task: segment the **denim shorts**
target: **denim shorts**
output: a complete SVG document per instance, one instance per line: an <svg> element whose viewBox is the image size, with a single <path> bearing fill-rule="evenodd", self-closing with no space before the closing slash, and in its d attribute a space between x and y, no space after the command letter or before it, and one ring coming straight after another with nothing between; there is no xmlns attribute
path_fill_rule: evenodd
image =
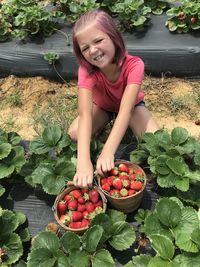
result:
<svg viewBox="0 0 200 267"><path fill-rule="evenodd" d="M114 112L106 111L111 121L112 120L116 118L118 113L116 112ZM134 106L136 107L141 106L145 106L145 102L143 100L141 101Z"/></svg>

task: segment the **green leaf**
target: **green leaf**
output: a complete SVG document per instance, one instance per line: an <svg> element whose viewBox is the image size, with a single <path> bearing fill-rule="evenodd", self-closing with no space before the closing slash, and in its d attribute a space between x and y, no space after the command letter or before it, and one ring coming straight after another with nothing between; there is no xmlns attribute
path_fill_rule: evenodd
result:
<svg viewBox="0 0 200 267"><path fill-rule="evenodd" d="M54 254L59 248L59 240L57 236L53 233L52 232L44 231L45 232L40 232L35 238L32 244L32 248L35 250L36 249L44 248L49 250L50 251Z"/></svg>
<svg viewBox="0 0 200 267"><path fill-rule="evenodd" d="M111 220L112 223L123 221L126 221L127 215L125 213L112 209L108 209L106 212Z"/></svg>
<svg viewBox="0 0 200 267"><path fill-rule="evenodd" d="M144 267L148 266L149 260L150 262L151 256L149 255L145 255L141 254L138 256L134 256L132 257L132 261L134 265L131 266L138 267Z"/></svg>
<svg viewBox="0 0 200 267"><path fill-rule="evenodd" d="M135 233L133 228L129 223L120 221L119 222L113 223L113 225L111 227L111 231L112 235L110 239L108 241L110 244L112 246L117 250L121 251L127 249L132 245L136 238Z"/></svg>
<svg viewBox="0 0 200 267"><path fill-rule="evenodd" d="M52 266L54 267L71 267L69 259L63 251L58 251L56 263Z"/></svg>
<svg viewBox="0 0 200 267"><path fill-rule="evenodd" d="M133 263L134 262L130 261L124 265L122 266L125 267L134 267Z"/></svg>
<svg viewBox="0 0 200 267"><path fill-rule="evenodd" d="M85 250L89 252L89 253L94 252L95 252L103 234L103 227L99 225L95 225L91 227L84 233L84 234L82 238L82 242L86 243L85 244Z"/></svg>
<svg viewBox="0 0 200 267"><path fill-rule="evenodd" d="M75 249L73 253L70 253L69 258L70 262L70 266L77 267L86 267L90 266L90 255L84 250L80 251L76 250Z"/></svg>
<svg viewBox="0 0 200 267"><path fill-rule="evenodd" d="M172 228L176 227L179 223L181 219L182 212L180 207L176 202L171 199L165 198L161 198L163 199L160 199L156 206L156 210L158 215L159 220L161 221L163 225L167 226L168 228Z"/></svg>
<svg viewBox="0 0 200 267"><path fill-rule="evenodd" d="M194 229L191 235L192 241L193 241L198 245L199 251L200 249L200 228L196 228L198 229Z"/></svg>
<svg viewBox="0 0 200 267"><path fill-rule="evenodd" d="M50 151L52 148L49 147L45 144L44 144L43 140L39 137L37 137L33 139L30 143L29 148L31 153L40 154L44 154Z"/></svg>
<svg viewBox="0 0 200 267"><path fill-rule="evenodd" d="M199 250L198 247L196 243L192 241L191 237L191 233L182 232L181 234L180 232L180 234L176 236L176 244L180 249L185 251L188 252L196 253L200 251Z"/></svg>
<svg viewBox="0 0 200 267"><path fill-rule="evenodd" d="M16 216L12 211L6 210L2 210L2 214L0 218L0 236L2 236L12 232L16 230L19 225L19 223L17 219L16 220Z"/></svg>
<svg viewBox="0 0 200 267"><path fill-rule="evenodd" d="M14 171L15 170L15 166L13 164L12 166L8 166L2 163L0 163L0 171L1 169L0 174L0 179L2 178L9 177Z"/></svg>
<svg viewBox="0 0 200 267"><path fill-rule="evenodd" d="M53 252L46 248L42 248L41 246L41 248L33 249L28 256L28 258L27 267L46 267L53 267L56 261L56 257L54 256Z"/></svg>
<svg viewBox="0 0 200 267"><path fill-rule="evenodd" d="M63 248L65 252L68 252L74 249L79 249L81 245L80 241L80 237L76 234L72 232L68 232L70 231L66 232L65 232L63 236L61 237L60 241Z"/></svg>
<svg viewBox="0 0 200 267"><path fill-rule="evenodd" d="M65 180L63 176L57 176L53 174L49 175L47 175L42 181L43 188L46 193L54 195L58 195L63 188L64 188L66 184L65 185Z"/></svg>
<svg viewBox="0 0 200 267"><path fill-rule="evenodd" d="M20 212L15 212L16 219L18 220L19 224L20 225L24 223L25 223L26 219L26 217L24 213Z"/></svg>
<svg viewBox="0 0 200 267"><path fill-rule="evenodd" d="M11 151L12 147L9 143L3 143L1 144L0 145L0 160L8 156Z"/></svg>
<svg viewBox="0 0 200 267"><path fill-rule="evenodd" d="M25 261L21 260L18 264L15 265L15 267L26 267L27 265Z"/></svg>
<svg viewBox="0 0 200 267"><path fill-rule="evenodd" d="M95 254L93 260L92 266L95 267L101 267L99 266L108 267L115 267L115 263L110 253L105 249L100 249L102 250L98 250Z"/></svg>
<svg viewBox="0 0 200 267"><path fill-rule="evenodd" d="M60 126L56 125L51 125L53 126L50 126L44 129L43 134L42 132L42 137L45 144L46 144L50 147L55 147L60 139L62 134L62 132Z"/></svg>
<svg viewBox="0 0 200 267"><path fill-rule="evenodd" d="M30 241L31 237L30 232L28 228L26 228L19 231L19 233L20 239L21 237L22 242L26 242Z"/></svg>
<svg viewBox="0 0 200 267"><path fill-rule="evenodd" d="M181 179L177 179L175 182L175 187L181 191L185 192L189 190L189 178L185 177Z"/></svg>
<svg viewBox="0 0 200 267"><path fill-rule="evenodd" d="M148 265L148 267L181 267L175 263L174 262L163 259L160 257L158 256L154 256L156 257L153 257L150 261Z"/></svg>
<svg viewBox="0 0 200 267"><path fill-rule="evenodd" d="M179 179L179 177L172 173L171 173L167 175L158 175L157 180L158 185L163 188L169 188L175 186L175 183L176 179Z"/></svg>
<svg viewBox="0 0 200 267"><path fill-rule="evenodd" d="M200 256L198 252L198 254L193 253L191 254L185 254L185 255L183 254L177 255L173 261L178 263L178 266L185 267L199 267L200 260Z"/></svg>
<svg viewBox="0 0 200 267"><path fill-rule="evenodd" d="M167 237L163 235L157 234L153 234L149 236L150 240L152 244L152 246L161 258L170 260L171 259L173 258L175 251L174 245L173 244L171 240Z"/></svg>
<svg viewBox="0 0 200 267"><path fill-rule="evenodd" d="M135 150L131 152L130 155L130 160L132 163L139 164L145 161L148 157L149 153L147 151L141 150Z"/></svg>
<svg viewBox="0 0 200 267"><path fill-rule="evenodd" d="M0 197L5 193L5 189L1 184L0 187Z"/></svg>
<svg viewBox="0 0 200 267"><path fill-rule="evenodd" d="M173 129L171 133L171 137L172 141L173 144L178 145L182 144L187 141L189 134L188 136L188 132L185 128L177 127Z"/></svg>
<svg viewBox="0 0 200 267"><path fill-rule="evenodd" d="M175 158L170 158L172 159L168 159L166 162L166 164L171 170L172 171L177 175L182 176L188 171L188 166L183 162L182 162L179 160Z"/></svg>
<svg viewBox="0 0 200 267"><path fill-rule="evenodd" d="M0 243L1 247L3 247L6 251L8 257L4 263L9 264L7 265L14 263L19 260L23 253L23 248L22 243L19 236L15 233L11 233L11 234L1 236L1 240Z"/></svg>

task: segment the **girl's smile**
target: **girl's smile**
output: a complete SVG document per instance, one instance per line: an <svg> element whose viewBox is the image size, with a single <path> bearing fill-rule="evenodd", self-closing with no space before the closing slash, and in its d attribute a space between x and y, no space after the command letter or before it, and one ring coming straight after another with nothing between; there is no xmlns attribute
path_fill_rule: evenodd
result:
<svg viewBox="0 0 200 267"><path fill-rule="evenodd" d="M112 41L108 35L95 27L95 23L80 30L77 34L77 40L81 51L85 59L91 64L99 68L107 76L111 70L116 68L116 65L112 63L115 55L115 47Z"/></svg>

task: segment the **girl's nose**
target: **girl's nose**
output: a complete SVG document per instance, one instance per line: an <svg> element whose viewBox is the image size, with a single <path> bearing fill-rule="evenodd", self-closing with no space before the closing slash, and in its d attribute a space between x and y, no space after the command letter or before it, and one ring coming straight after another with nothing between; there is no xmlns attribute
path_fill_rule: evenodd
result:
<svg viewBox="0 0 200 267"><path fill-rule="evenodd" d="M92 54L96 52L97 50L96 46L92 45L91 47L90 45L90 53Z"/></svg>

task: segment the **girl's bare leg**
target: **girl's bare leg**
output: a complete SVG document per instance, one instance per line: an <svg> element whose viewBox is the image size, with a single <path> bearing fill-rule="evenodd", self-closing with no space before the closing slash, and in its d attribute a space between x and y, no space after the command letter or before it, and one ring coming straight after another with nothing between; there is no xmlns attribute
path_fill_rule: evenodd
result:
<svg viewBox="0 0 200 267"><path fill-rule="evenodd" d="M133 111L133 113L130 121L129 126L132 130L135 136L140 137L146 132L152 132L152 133L158 130L159 129L159 125L158 124L148 109L144 106L136 106Z"/></svg>
<svg viewBox="0 0 200 267"><path fill-rule="evenodd" d="M94 134L101 130L105 127L107 123L109 123L111 118L110 117L108 113L94 104L93 105L93 109L92 126L92 134ZM72 140L77 141L78 125L79 115L72 123L69 128L68 133L70 136Z"/></svg>

